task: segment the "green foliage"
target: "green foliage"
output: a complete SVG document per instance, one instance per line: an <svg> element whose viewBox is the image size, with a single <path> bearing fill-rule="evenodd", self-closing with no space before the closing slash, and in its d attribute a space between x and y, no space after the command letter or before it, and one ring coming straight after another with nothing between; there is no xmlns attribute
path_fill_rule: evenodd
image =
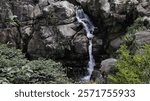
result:
<svg viewBox="0 0 150 101"><path fill-rule="evenodd" d="M146 27L144 23L144 21L142 17L140 17L136 19L134 23L134 24L127 28L127 32L123 38L124 45L125 44L130 45L130 43L131 45L134 40L134 34L139 31L141 31L145 29L146 29Z"/></svg>
<svg viewBox="0 0 150 101"><path fill-rule="evenodd" d="M70 83L70 82L67 77L65 73L64 72L64 68L63 70L62 64L54 62L55 61L49 60L34 60L22 67L21 71L19 73L18 77L21 81L29 83L51 83L49 84L55 83L59 84L66 83Z"/></svg>
<svg viewBox="0 0 150 101"><path fill-rule="evenodd" d="M24 56L21 52L21 51L14 48L9 48L5 45L0 45L0 83L15 83L14 77L15 78L17 74L17 72L19 72L21 67L25 65L28 61L29 60L26 60Z"/></svg>
<svg viewBox="0 0 150 101"><path fill-rule="evenodd" d="M129 50L127 50L127 46L123 45L118 51L118 52L120 55L121 56L119 60L117 61L116 66L117 72L114 74L109 75L108 78L108 82L111 83L115 83L119 84L118 83L122 84L123 83L127 84L130 83L134 84L141 83L149 83L150 81L150 45L144 45L140 50L139 48L139 52L135 54L131 54Z"/></svg>
<svg viewBox="0 0 150 101"><path fill-rule="evenodd" d="M38 60L28 61L22 53L21 51L14 48L9 48L5 45L0 45L0 83L11 83L15 84L22 83L20 84L37 83L70 83L70 82L67 77L61 64L62 63L57 63L52 60L42 60L44 59Z"/></svg>
<svg viewBox="0 0 150 101"><path fill-rule="evenodd" d="M14 26L19 26L19 20L18 20L16 15L12 15L14 16L10 16L7 20L6 18L6 23L11 25Z"/></svg>

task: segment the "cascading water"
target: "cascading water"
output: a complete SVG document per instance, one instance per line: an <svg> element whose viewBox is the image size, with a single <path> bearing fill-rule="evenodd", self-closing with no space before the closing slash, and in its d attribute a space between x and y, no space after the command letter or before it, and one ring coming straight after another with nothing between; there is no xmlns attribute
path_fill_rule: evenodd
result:
<svg viewBox="0 0 150 101"><path fill-rule="evenodd" d="M95 63L95 61L93 57L92 50L92 40L94 36L93 37L94 28L95 28L89 18L84 12L83 9L79 8L77 8L76 11L76 17L79 23L81 23L83 25L86 32L86 35L88 39L89 43L88 52L89 50L89 55L88 70L87 68L88 72L88 75L82 78L81 80L85 82L91 81L90 80L90 78L94 69Z"/></svg>

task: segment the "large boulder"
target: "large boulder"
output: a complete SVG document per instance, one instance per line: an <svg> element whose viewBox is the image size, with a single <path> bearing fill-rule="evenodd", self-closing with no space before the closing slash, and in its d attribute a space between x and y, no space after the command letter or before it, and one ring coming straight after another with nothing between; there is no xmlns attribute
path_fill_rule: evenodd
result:
<svg viewBox="0 0 150 101"><path fill-rule="evenodd" d="M101 79L100 77L101 83L107 83L107 78L108 74L113 74L115 72L115 68L117 60L113 58L110 58L106 59L101 62L100 71L99 75L101 75Z"/></svg>
<svg viewBox="0 0 150 101"><path fill-rule="evenodd" d="M44 6L45 5L40 2L39 5L42 5L43 13L43 19L38 22L38 24L34 25L37 27L36 32L35 31L33 37L29 43L28 48L28 54L33 57L34 56L39 56L40 53L40 57L41 56L53 58L62 58L66 57L67 58L82 59L82 58L86 59L88 55L88 40L85 32L81 26L82 25L78 23L75 17L75 6L67 1L60 1L56 2L52 1L54 2L49 2L49 4ZM93 45L95 54L96 53L100 53L100 48L102 44L101 42L101 38L97 37L95 37L93 43L94 41L94 45ZM41 44L41 48L40 46Z"/></svg>
<svg viewBox="0 0 150 101"><path fill-rule="evenodd" d="M106 73L104 74L112 73L113 72L115 67L115 62L116 64L117 60L113 58L108 58L110 59L106 59L101 62L101 68L100 69L101 73Z"/></svg>
<svg viewBox="0 0 150 101"><path fill-rule="evenodd" d="M75 16L74 17L75 13L75 9L74 5L70 3L67 1L61 1L57 2L51 2L51 4L43 8L44 13L46 13L46 15L48 23L52 24L53 25L67 24L73 22L74 22L75 18L74 20Z"/></svg>

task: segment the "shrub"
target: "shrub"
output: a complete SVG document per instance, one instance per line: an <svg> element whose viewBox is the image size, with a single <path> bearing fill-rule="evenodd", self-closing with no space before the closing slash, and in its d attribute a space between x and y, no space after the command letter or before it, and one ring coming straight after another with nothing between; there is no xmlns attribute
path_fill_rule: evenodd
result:
<svg viewBox="0 0 150 101"><path fill-rule="evenodd" d="M26 65L25 64L29 62L29 61L25 59L25 57L20 50L13 48L9 48L5 45L0 45L0 83L13 83L17 82L15 80L15 78L17 74L20 70L22 66Z"/></svg>
<svg viewBox="0 0 150 101"><path fill-rule="evenodd" d="M64 68L63 68L61 63L57 63L52 60L34 60L22 67L21 71L17 74L19 74L18 77L19 80L23 82L22 83L26 82L29 83L38 83L42 84L49 83L51 84L55 83L59 84L66 83L70 83L70 81L69 80L64 72Z"/></svg>
<svg viewBox="0 0 150 101"><path fill-rule="evenodd" d="M9 48L5 45L0 45L0 83L11 83L15 84L17 83L22 84L35 83L70 83L70 82L67 77L61 64L62 63L56 63L55 61L48 59L50 60L43 60L45 59L38 60L28 61L22 53L21 51L14 48Z"/></svg>
<svg viewBox="0 0 150 101"><path fill-rule="evenodd" d="M120 58L116 64L116 68L117 72L114 74L109 75L108 78L108 82L111 83L126 83L126 84L130 83L134 84L141 83L149 83L150 81L150 45L144 45L140 50L139 48L139 52L134 54L131 54L129 50L127 50L127 46L123 45L118 51L119 55L120 53Z"/></svg>

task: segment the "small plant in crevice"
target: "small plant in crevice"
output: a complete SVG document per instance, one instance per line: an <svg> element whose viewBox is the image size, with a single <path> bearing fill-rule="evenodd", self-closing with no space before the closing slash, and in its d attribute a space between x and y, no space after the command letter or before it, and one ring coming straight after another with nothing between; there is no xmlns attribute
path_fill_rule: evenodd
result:
<svg viewBox="0 0 150 101"><path fill-rule="evenodd" d="M12 15L14 16L10 16L7 20L6 18L6 23L7 23L13 26L19 26L20 23L19 20L18 20L16 15Z"/></svg>

